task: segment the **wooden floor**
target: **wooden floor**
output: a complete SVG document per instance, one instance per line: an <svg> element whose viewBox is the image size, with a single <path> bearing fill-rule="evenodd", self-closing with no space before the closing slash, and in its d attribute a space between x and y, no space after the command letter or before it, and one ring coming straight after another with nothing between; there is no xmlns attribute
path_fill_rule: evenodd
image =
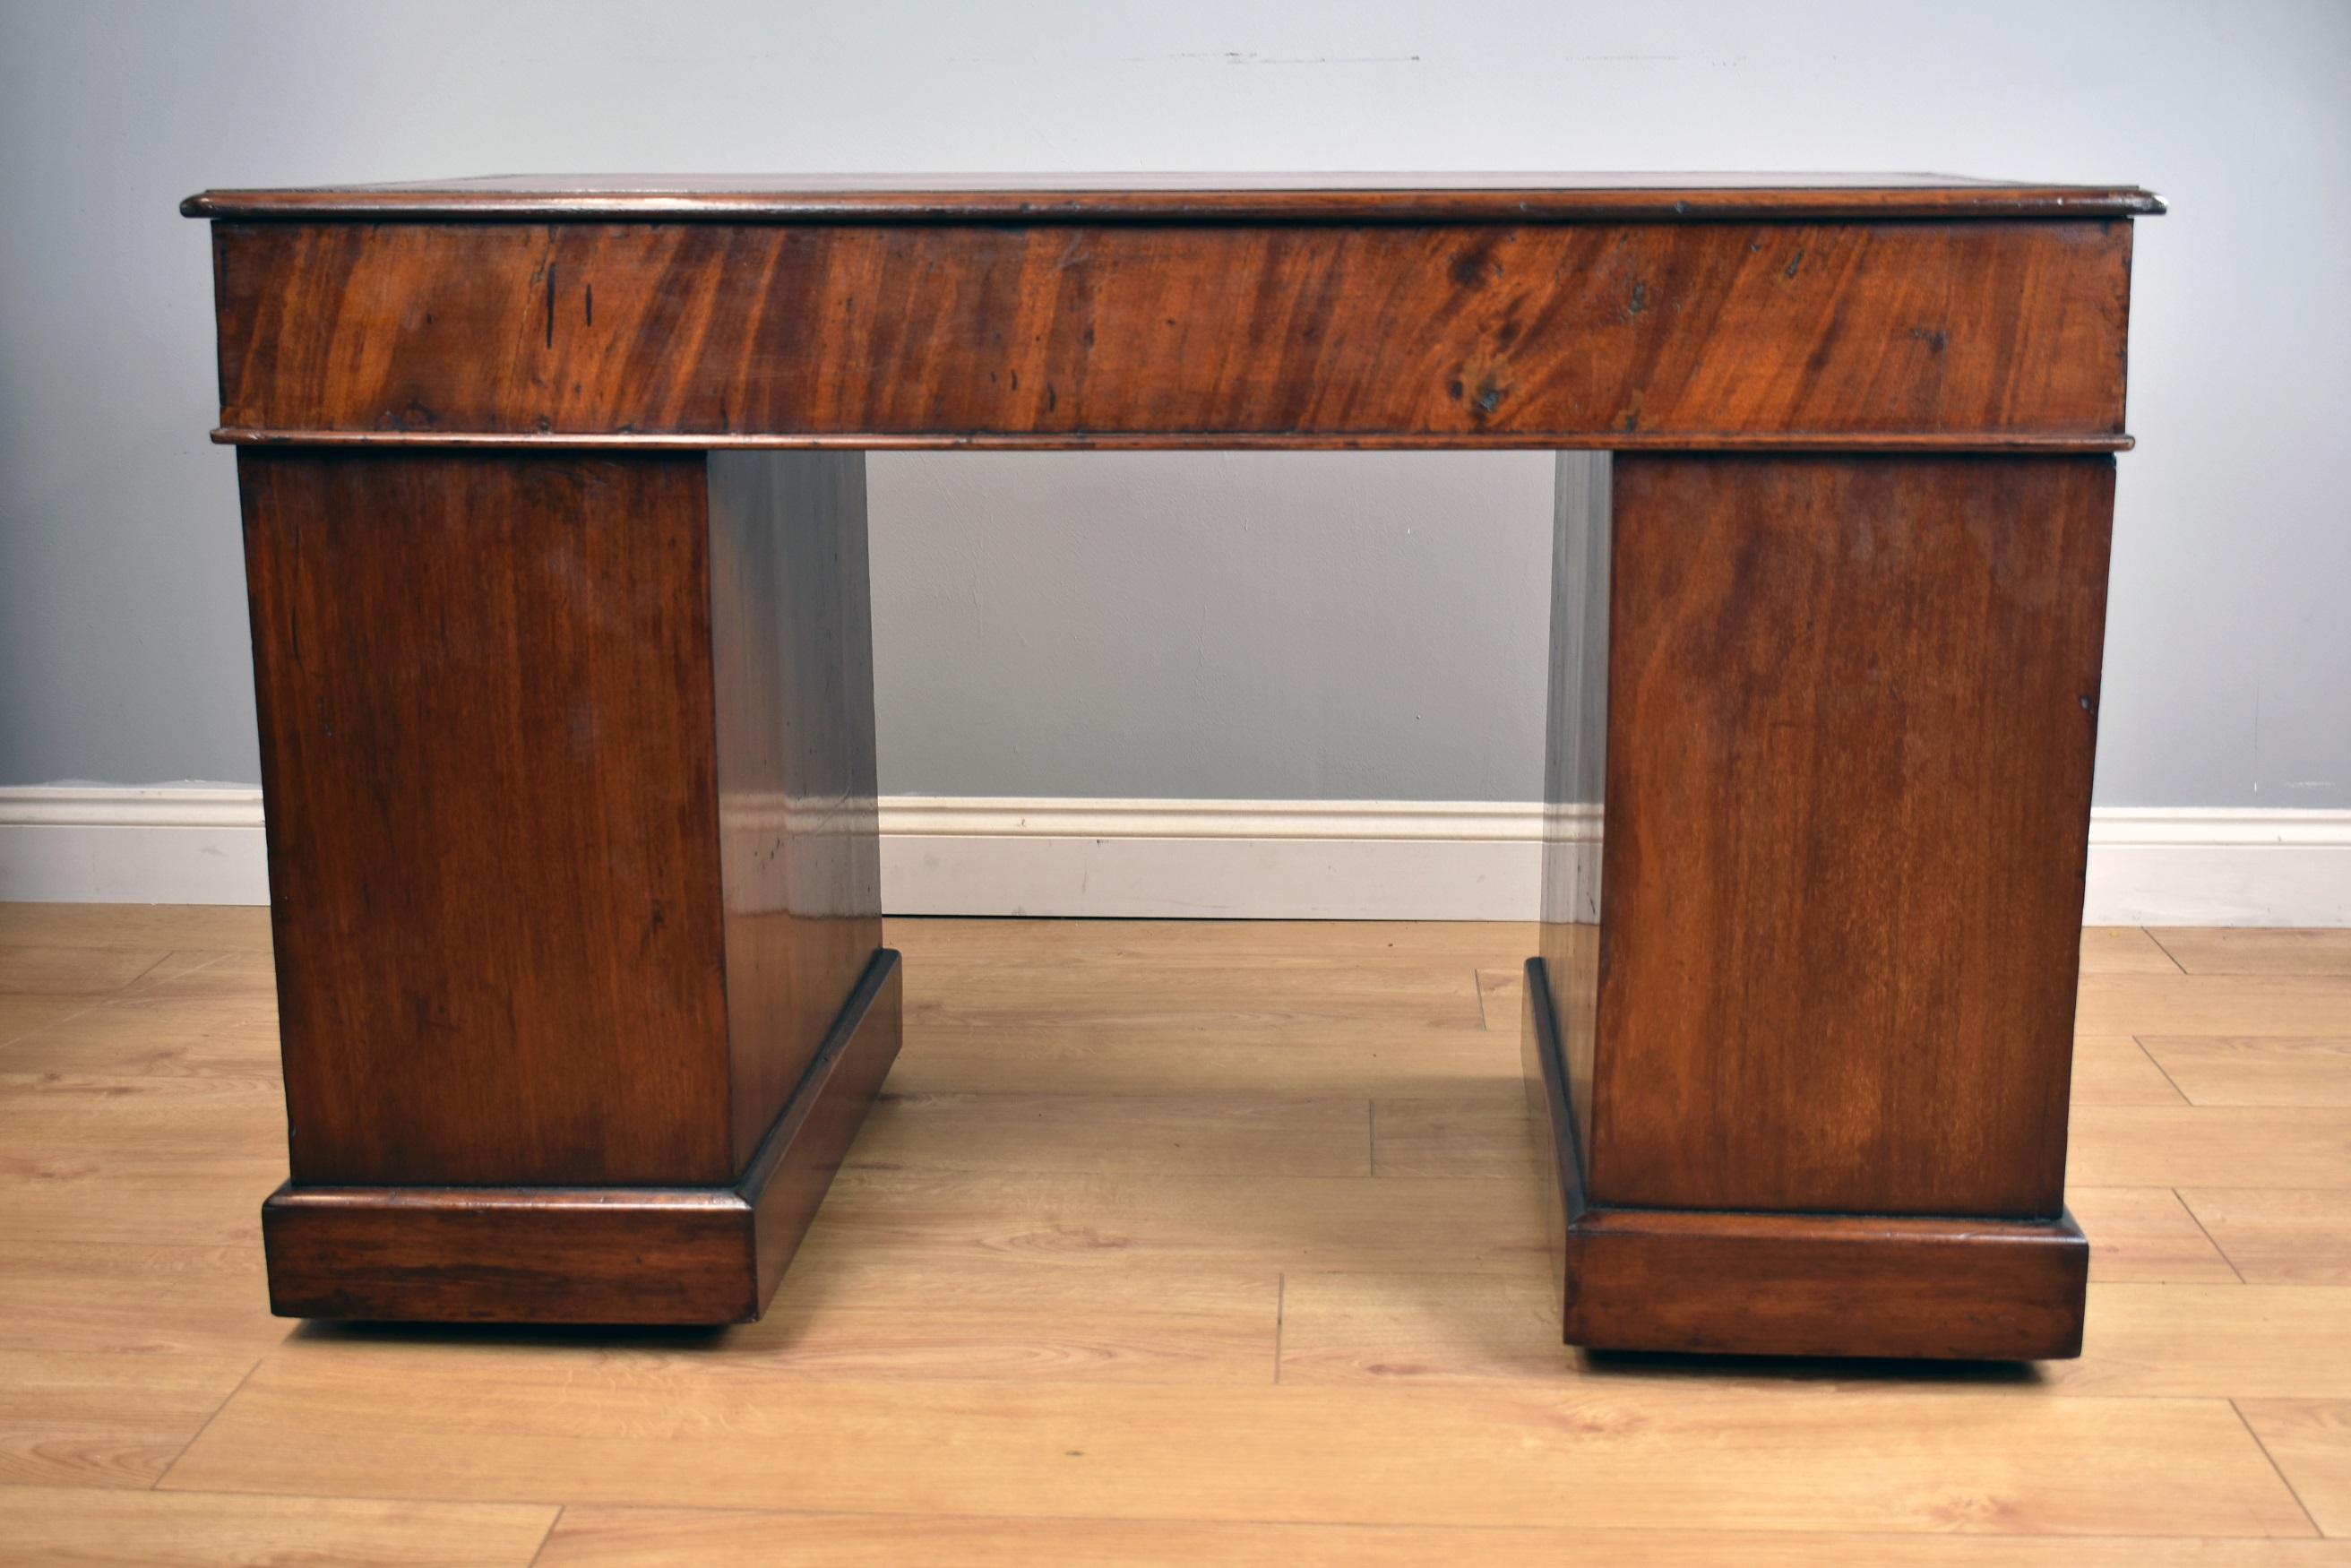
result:
<svg viewBox="0 0 2351 1568"><path fill-rule="evenodd" d="M468 1563L1260 1563L2351 1564L2351 933L2092 931L2085 941L2070 1196L2095 1245L2086 1353L2079 1362L2001 1369L1577 1358L1556 1344L1517 1081L1518 970L1532 936L1517 926L893 921L907 959L908 1043L879 1109L766 1322L722 1335L358 1331L298 1327L266 1315L256 1209L284 1168L266 927L260 911L0 905L0 1562Z"/></svg>

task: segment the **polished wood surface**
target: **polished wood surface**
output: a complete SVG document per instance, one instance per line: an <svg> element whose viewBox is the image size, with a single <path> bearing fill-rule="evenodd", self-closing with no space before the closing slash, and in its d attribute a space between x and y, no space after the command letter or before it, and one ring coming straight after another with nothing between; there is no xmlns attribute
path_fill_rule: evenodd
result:
<svg viewBox="0 0 2351 1568"><path fill-rule="evenodd" d="M240 459L294 1176L305 1184L726 1184L740 1168L730 1145L703 460L691 456L486 459L432 454L252 453ZM607 1113L625 1085L627 1115Z"/></svg>
<svg viewBox="0 0 2351 1568"><path fill-rule="evenodd" d="M707 460L719 844L724 882L728 1035L763 1046L731 1055L731 1171L743 1170L806 1071L882 940L864 469L860 453L722 454Z"/></svg>
<svg viewBox="0 0 2351 1568"><path fill-rule="evenodd" d="M853 454L475 455L274 451L241 456L288 1092L292 1179L266 1207L273 1298L281 1311L310 1316L624 1322L731 1322L756 1315L895 1049L894 988L838 1074L820 1049L865 1019L860 985L881 947L862 458ZM817 1128L804 1148L762 1147L805 1123Z"/></svg>
<svg viewBox="0 0 2351 1568"><path fill-rule="evenodd" d="M1973 221L1428 226L1425 225L883 225L228 222L214 225L224 431L237 439L570 438L922 444L1173 444L1566 445L1858 440L1911 444L2121 444L2130 224L2113 220Z"/></svg>
<svg viewBox="0 0 2351 1568"><path fill-rule="evenodd" d="M534 218L992 221L1052 218L1183 221L1565 221L1639 218L1973 216L2125 216L2162 212L2161 200L2138 187L2013 182L1928 173L1347 172L1322 173L666 175L514 175L354 186L207 191L183 203L183 214L199 217Z"/></svg>
<svg viewBox="0 0 2351 1568"><path fill-rule="evenodd" d="M2095 1246L2084 1356L2032 1369L1584 1354L1562 1349L1536 1224L1516 1061L1526 926L891 920L887 939L906 952L906 1049L767 1319L716 1336L297 1327L266 1313L252 1198L285 1173L268 926L262 910L0 905L0 1557L154 1563L1708 1563L2241 1568L2351 1564L2351 935L2278 936L2294 973L2243 973L2215 936L2091 932L2082 988L2108 1019L2178 1022L2309 1059L2293 1082L2220 1051L2203 1080L2174 1091L2126 1030L2077 1054L2074 1207ZM1355 1165L1301 1175L1294 1145L1344 1101ZM1134 1129L1105 1164L1104 1128ZM1018 1128L983 1144L951 1128Z"/></svg>
<svg viewBox="0 0 2351 1568"><path fill-rule="evenodd" d="M1629 1207L2054 1218L2063 1205L2065 1098L2103 632L2114 465L2106 458L1620 456L1614 461L1603 922L1609 959L1600 982L1588 1182L1595 1203Z"/></svg>
<svg viewBox="0 0 2351 1568"><path fill-rule="evenodd" d="M272 823L299 900L284 918L297 1182L271 1211L313 1226L303 1184L529 1182L557 1208L594 1186L725 1190L792 1124L810 1142L754 1228L756 1289L770 1289L888 1055L878 1044L810 1104L810 1054L879 943L862 461L862 446L1535 446L1559 448L1544 923L1526 1084L1547 1115L1567 1329L1611 1346L2025 1357L2068 1354L2081 1324L2082 1243L2064 1217L2065 1089L2115 452L2123 426L2132 217L2162 210L2144 191L1909 176L1479 176L538 178L204 194L185 209L214 221L222 427L246 454ZM1747 1281L1755 1310L1695 1305L1723 1277ZM519 1294L451 1257L486 1312ZM313 727L350 689L359 733ZM345 1271L319 1258L331 1298L358 1312ZM465 814L451 857L433 839L442 810ZM741 1266L695 1297L737 1300Z"/></svg>

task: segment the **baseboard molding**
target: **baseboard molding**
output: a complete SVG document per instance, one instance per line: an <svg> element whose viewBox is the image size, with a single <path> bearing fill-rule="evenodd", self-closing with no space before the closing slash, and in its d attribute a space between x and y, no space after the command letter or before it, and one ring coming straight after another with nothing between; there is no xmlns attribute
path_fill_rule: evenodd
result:
<svg viewBox="0 0 2351 1568"><path fill-rule="evenodd" d="M1532 919L1536 913L1542 808L1524 803L972 799L896 796L882 802L883 900L890 913L1162 917L1426 919ZM2351 811L2117 808L2094 811L2085 918L2091 924L2351 925ZM0 788L0 900L257 904L267 902L259 791L248 789Z"/></svg>
<svg viewBox="0 0 2351 1568"><path fill-rule="evenodd" d="M59 786L0 788L0 901L266 904L269 899L259 789L194 787L138 788Z"/></svg>

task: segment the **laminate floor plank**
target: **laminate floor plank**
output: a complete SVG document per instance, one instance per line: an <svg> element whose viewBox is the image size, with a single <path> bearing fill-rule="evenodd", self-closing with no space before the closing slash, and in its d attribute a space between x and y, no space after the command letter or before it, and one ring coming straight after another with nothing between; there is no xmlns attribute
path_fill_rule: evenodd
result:
<svg viewBox="0 0 2351 1568"><path fill-rule="evenodd" d="M2351 1034L2351 975L2327 974L2239 975L2092 973L2082 976L2075 1027L2078 1035L2244 1035L2315 1037Z"/></svg>
<svg viewBox="0 0 2351 1568"><path fill-rule="evenodd" d="M37 1144L28 1153L0 1148L0 1256L32 1242L80 1242L204 1246L241 1244L258 1247L260 1202L287 1176L281 1134L272 1141L279 1152L230 1157L171 1150L97 1152L45 1149Z"/></svg>
<svg viewBox="0 0 2351 1568"><path fill-rule="evenodd" d="M1271 1383L1279 1325L1280 1277L1272 1268L1204 1266L1191 1260L1139 1259L1123 1269L1066 1269L1046 1255L874 1252L850 1229L819 1221L760 1322L725 1330L611 1331L308 1323L279 1336L287 1356L349 1358L427 1379L455 1367L472 1375L564 1363L584 1378L676 1382L682 1386L769 1388L778 1402L790 1403L813 1383L951 1382L1259 1385Z"/></svg>
<svg viewBox="0 0 2351 1568"><path fill-rule="evenodd" d="M13 1486L0 1488L0 1559L14 1563L119 1565L122 1568L217 1568L218 1564L263 1565L328 1564L354 1568L527 1568L543 1543L559 1511L548 1506L479 1504Z"/></svg>
<svg viewBox="0 0 2351 1568"><path fill-rule="evenodd" d="M848 1568L1127 1568L1214 1563L1230 1568L1430 1568L1431 1564L1474 1563L1483 1568L1561 1568L1561 1564L1600 1563L1634 1568L1715 1568L1732 1563L1756 1568L2347 1568L2351 1542L2124 1537L1994 1538L1983 1536L1514 1527L1223 1523L1173 1520L1009 1519L944 1514L860 1514L588 1506L567 1509L538 1562L538 1568L766 1568L780 1561Z"/></svg>
<svg viewBox="0 0 2351 1568"><path fill-rule="evenodd" d="M268 1357L170 1471L166 1489L423 1496L456 1500L590 1502L1021 1515L1439 1525L1466 1519L1510 1525L2132 1534L2311 1535L2309 1519L2225 1400L1950 1397L1945 1389L1760 1390L1646 1383L1433 1389L824 1381L795 1385L793 1396L693 1364L646 1370L590 1354L419 1360L313 1344Z"/></svg>
<svg viewBox="0 0 2351 1568"><path fill-rule="evenodd" d="M1527 1123L1528 1110L1523 1088L1515 1098L1494 1096L1426 1096L1382 1098L1373 1107L1374 1172L1382 1176L1538 1181L1540 1168Z"/></svg>
<svg viewBox="0 0 2351 1568"><path fill-rule="evenodd" d="M1207 1085L1229 1094L1477 1097L1522 1105L1524 1095L1517 1040L1472 1030L1398 1030L1382 1019L1286 1028L1260 1025L1196 1031L1182 1025L1092 1027L1043 1019L1024 1025L961 1027L924 1020L911 1022L889 1082L892 1092L913 1093L1071 1093L1195 1096Z"/></svg>
<svg viewBox="0 0 2351 1568"><path fill-rule="evenodd" d="M1295 1274L1285 1281L1282 1381L1322 1383L1539 1381L1544 1377L1670 1374L1699 1383L1765 1388L1790 1384L1869 1386L1891 1379L2045 1396L2351 1396L2351 1290L2279 1290L2241 1285L2092 1284L2083 1356L2029 1368L1972 1364L1945 1365L1650 1356L1579 1356L1561 1347L1550 1277L1532 1272L1446 1281L1421 1275Z"/></svg>
<svg viewBox="0 0 2351 1568"><path fill-rule="evenodd" d="M2271 1285L2351 1286L2351 1189L2321 1190L2213 1186L2187 1188L2179 1195L2217 1247L2248 1282Z"/></svg>
<svg viewBox="0 0 2351 1568"><path fill-rule="evenodd" d="M269 910L261 906L0 902L0 946L36 946L239 949L266 952L271 946Z"/></svg>
<svg viewBox="0 0 2351 1568"><path fill-rule="evenodd" d="M220 1017L212 1009L115 998L83 1009L0 1047L0 1074L97 1079L153 1075L236 1078L265 1084L275 1093L283 1088L274 1008L257 1007L249 1016Z"/></svg>
<svg viewBox="0 0 2351 1568"><path fill-rule="evenodd" d="M0 993L21 998L45 997L95 1000L115 994L168 958L169 950L131 947L39 946L29 944L0 944Z"/></svg>
<svg viewBox="0 0 2351 1568"><path fill-rule="evenodd" d="M2340 1189L2351 1186L2351 1107L2229 1107L2086 1104L2074 1106L2068 1137L2068 1185L2199 1186L2231 1185Z"/></svg>
<svg viewBox="0 0 2351 1568"><path fill-rule="evenodd" d="M1261 963L1293 957L1320 958L1345 965L1374 960L1468 959L1471 964L1504 965L1537 952L1540 928L1534 922L1276 921L1093 919L1071 920L890 916L885 922L885 940L913 959L1065 961L1138 956L1162 963L1237 956Z"/></svg>
<svg viewBox="0 0 2351 1568"><path fill-rule="evenodd" d="M0 1050L69 1019L96 1004L87 999L73 997L0 995Z"/></svg>
<svg viewBox="0 0 2351 1568"><path fill-rule="evenodd" d="M914 1092L891 1088L877 1103L848 1158L852 1166L902 1169L1348 1176L1370 1175L1371 1107L1367 1098L1221 1092L1184 1097Z"/></svg>
<svg viewBox="0 0 2351 1568"><path fill-rule="evenodd" d="M268 1312L266 1274L258 1247L243 1240L210 1245L117 1243L55 1239L12 1241L0 1271L0 1351L158 1352L185 1354L256 1356L284 1340L294 1325Z"/></svg>
<svg viewBox="0 0 2351 1568"><path fill-rule="evenodd" d="M0 1352L0 1490L16 1485L148 1488L155 1483L255 1365L255 1357L31 1350Z"/></svg>
<svg viewBox="0 0 2351 1568"><path fill-rule="evenodd" d="M2302 1039L2150 1036L2141 1040L2147 1052L2190 1103L2202 1105L2351 1107L2351 1032L2332 1037Z"/></svg>
<svg viewBox="0 0 2351 1568"><path fill-rule="evenodd" d="M2198 928L2160 928L2150 935L2184 972L2191 974L2314 975L2351 976L2351 929Z"/></svg>
<svg viewBox="0 0 2351 1568"><path fill-rule="evenodd" d="M1437 1272L1506 1270L1547 1254L1539 1191L1531 1184L1354 1177L1139 1176L872 1169L844 1167L817 1222L854 1232L860 1245L876 1255L1015 1255L1072 1268L1125 1268L1140 1260L1179 1260L1203 1268L1332 1269L1364 1268Z"/></svg>

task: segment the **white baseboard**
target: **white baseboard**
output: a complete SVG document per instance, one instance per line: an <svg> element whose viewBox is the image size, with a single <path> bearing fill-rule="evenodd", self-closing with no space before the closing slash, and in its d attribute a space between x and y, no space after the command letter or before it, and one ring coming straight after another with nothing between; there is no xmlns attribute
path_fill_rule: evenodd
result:
<svg viewBox="0 0 2351 1568"><path fill-rule="evenodd" d="M883 900L891 913L1254 918L1531 919L1537 914L1541 808L1525 803L949 799L899 796L882 802ZM2085 918L2089 924L2351 925L2351 811L2121 808L2094 811ZM259 791L251 789L0 788L0 900L250 904L267 902Z"/></svg>
<svg viewBox="0 0 2351 1568"><path fill-rule="evenodd" d="M881 803L883 904L891 913L1158 917L1424 919L1532 919L1539 906L1541 807L1522 804L1126 800L982 800L897 796Z"/></svg>
<svg viewBox="0 0 2351 1568"><path fill-rule="evenodd" d="M145 788L62 786L0 788L0 901L265 904L269 902L260 789L204 787Z"/></svg>

